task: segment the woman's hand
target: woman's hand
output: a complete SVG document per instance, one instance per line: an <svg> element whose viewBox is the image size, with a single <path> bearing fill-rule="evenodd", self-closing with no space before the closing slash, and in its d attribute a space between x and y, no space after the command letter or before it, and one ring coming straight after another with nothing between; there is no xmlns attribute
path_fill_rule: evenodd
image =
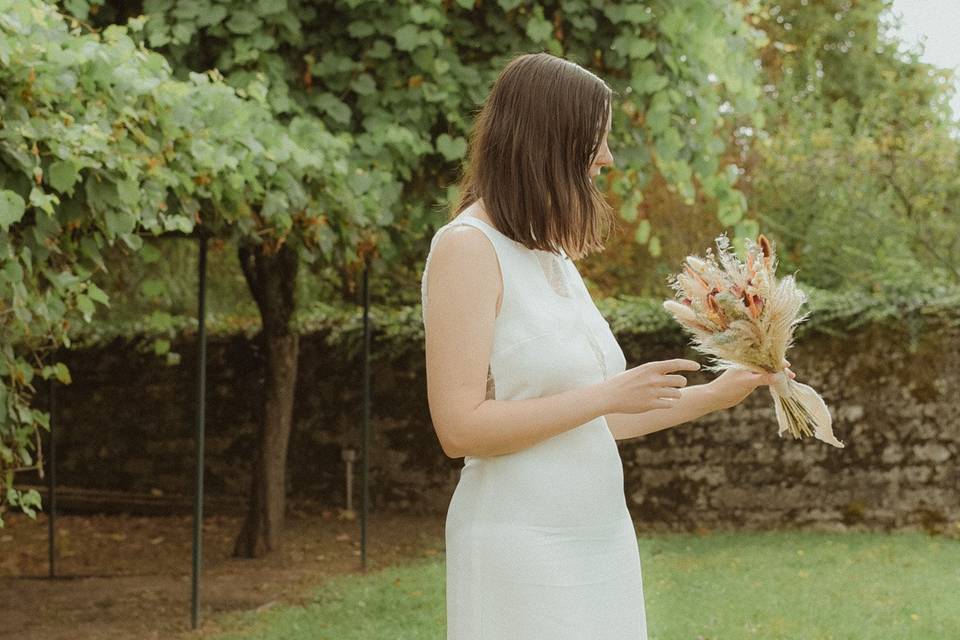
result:
<svg viewBox="0 0 960 640"><path fill-rule="evenodd" d="M673 407L681 396L681 389L688 382L683 375L669 373L682 370L695 371L701 369L698 362L686 359L679 358L663 361L651 361L620 373L603 382L607 408L606 413L619 413L634 414L656 409Z"/></svg>
<svg viewBox="0 0 960 640"><path fill-rule="evenodd" d="M758 386L775 384L777 373L759 373L737 368L732 368L724 371L716 378L708 383L718 404L719 408L726 409L735 406L744 400ZM796 374L789 369L790 363L785 358L784 363L785 370L790 379L795 378Z"/></svg>

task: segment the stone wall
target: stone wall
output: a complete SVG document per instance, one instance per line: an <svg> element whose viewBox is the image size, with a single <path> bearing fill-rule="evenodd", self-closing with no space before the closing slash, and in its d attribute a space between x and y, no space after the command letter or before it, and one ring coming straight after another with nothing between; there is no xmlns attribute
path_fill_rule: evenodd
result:
<svg viewBox="0 0 960 640"><path fill-rule="evenodd" d="M952 527L960 520L960 328L946 326L927 329L913 345L906 326L867 326L843 335L812 331L798 340L788 356L799 379L820 391L834 416L834 432L847 446L841 450L816 440L779 439L771 396L763 386L738 406L677 427L618 443L623 461L627 502L637 523L653 528L797 526L891 528L917 525ZM120 342L67 355L74 382L57 390L60 412L57 422L58 483L64 486L191 494L194 459L194 344L188 340L175 346L184 355L180 364L170 368ZM431 426L426 398L422 337L390 350L377 348L386 335L374 332L373 352L392 352L374 359L372 378L370 485L372 509L398 509L420 513L445 513L463 462L444 457ZM345 468L340 451L346 446L361 450L362 368L356 356L343 356L320 332L303 336L294 429L288 463L288 492L330 506L344 506ZM212 496L241 496L247 494L262 378L262 360L256 342L235 338L210 342L205 487ZM683 337L617 332L629 365L675 357L705 358L684 347ZM355 468L354 506L360 508L360 462ZM690 374L690 385L706 382L713 374ZM43 483L25 474L20 482Z"/></svg>

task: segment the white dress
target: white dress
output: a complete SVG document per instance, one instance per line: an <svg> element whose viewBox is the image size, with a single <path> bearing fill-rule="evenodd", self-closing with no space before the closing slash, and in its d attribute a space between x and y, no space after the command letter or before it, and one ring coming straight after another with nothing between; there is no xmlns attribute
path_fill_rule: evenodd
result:
<svg viewBox="0 0 960 640"><path fill-rule="evenodd" d="M640 559L636 533L625 501L622 460L603 415L520 451L498 456L466 456L445 520L447 640L646 640L647 634ZM593 302L573 262L567 257L527 248L476 217L462 213L434 232L420 285L424 311L430 254L442 232L456 224L470 224L485 233L496 251L503 280L502 307L496 320L488 375L487 398L517 400L551 395L600 381L625 370L626 359L609 326Z"/></svg>

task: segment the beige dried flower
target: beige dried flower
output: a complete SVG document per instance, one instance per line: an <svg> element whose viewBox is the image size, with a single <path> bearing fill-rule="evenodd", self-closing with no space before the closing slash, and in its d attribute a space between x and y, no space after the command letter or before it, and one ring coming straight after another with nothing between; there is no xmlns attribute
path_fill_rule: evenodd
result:
<svg viewBox="0 0 960 640"><path fill-rule="evenodd" d="M711 247L707 249L705 259L695 256L687 256L681 272L670 277L669 284L677 293L677 300L664 301L663 306L691 336L694 348L716 360L705 369L717 371L732 367L745 367L752 370L779 373L777 382L769 387L774 400L780 436L789 431L796 439L812 435L840 449L845 445L833 435L831 415L819 394L809 386L788 378L782 366L786 352L792 344L794 328L809 316L799 312L807 298L791 274L779 279L775 274L777 263L774 245L761 233L756 242L745 238L746 258L742 262L733 252L725 234L716 238L718 254L714 256Z"/></svg>

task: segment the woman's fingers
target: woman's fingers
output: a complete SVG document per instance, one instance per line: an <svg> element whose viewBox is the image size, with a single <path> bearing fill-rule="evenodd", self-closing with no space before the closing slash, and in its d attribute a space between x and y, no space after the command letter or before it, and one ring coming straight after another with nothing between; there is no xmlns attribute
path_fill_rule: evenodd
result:
<svg viewBox="0 0 960 640"><path fill-rule="evenodd" d="M665 384L672 386L679 387L685 387L688 381L684 376L676 374L672 374L670 375L665 375L664 378Z"/></svg>
<svg viewBox="0 0 960 640"><path fill-rule="evenodd" d="M777 380L778 373L768 373L764 374L757 374L761 379L760 384L771 385L775 384ZM796 378L796 374L791 370L788 367L785 371L789 378L792 379Z"/></svg>

